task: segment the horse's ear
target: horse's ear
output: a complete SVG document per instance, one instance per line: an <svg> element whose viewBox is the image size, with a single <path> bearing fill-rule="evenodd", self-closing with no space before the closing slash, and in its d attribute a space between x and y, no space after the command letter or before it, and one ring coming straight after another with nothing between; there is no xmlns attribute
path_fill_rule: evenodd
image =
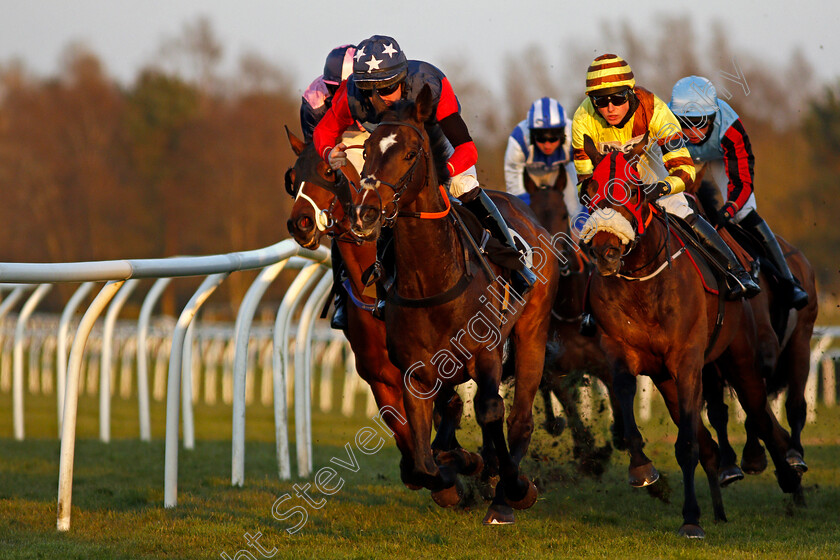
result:
<svg viewBox="0 0 840 560"><path fill-rule="evenodd" d="M431 116L434 109L431 89L428 84L424 84L415 102L416 117L418 122L423 123L427 121Z"/></svg>
<svg viewBox="0 0 840 560"><path fill-rule="evenodd" d="M593 165L593 167L597 167L598 163L602 160L604 156L600 153L591 137L588 135L584 135L583 142L583 149L585 153L591 161Z"/></svg>
<svg viewBox="0 0 840 560"><path fill-rule="evenodd" d="M305 143L292 133L288 127L284 125L290 144L295 154L298 156L302 153L305 145Z"/></svg>
<svg viewBox="0 0 840 560"><path fill-rule="evenodd" d="M629 153L630 156L641 156L645 151L648 145L649 137L649 131L646 131L642 139L634 145L631 149Z"/></svg>

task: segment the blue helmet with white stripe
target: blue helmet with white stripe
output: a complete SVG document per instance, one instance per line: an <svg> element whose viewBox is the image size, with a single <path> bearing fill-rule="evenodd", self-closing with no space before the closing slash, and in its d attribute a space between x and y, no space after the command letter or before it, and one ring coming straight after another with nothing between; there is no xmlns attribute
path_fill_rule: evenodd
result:
<svg viewBox="0 0 840 560"><path fill-rule="evenodd" d="M554 129L561 129L565 128L566 124L565 112L561 104L555 99L548 97L543 97L533 103L528 112L527 123L529 130Z"/></svg>

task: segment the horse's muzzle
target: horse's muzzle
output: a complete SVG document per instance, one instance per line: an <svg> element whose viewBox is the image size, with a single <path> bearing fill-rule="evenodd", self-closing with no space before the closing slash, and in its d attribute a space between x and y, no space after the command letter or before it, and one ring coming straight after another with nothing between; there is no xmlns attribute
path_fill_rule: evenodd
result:
<svg viewBox="0 0 840 560"><path fill-rule="evenodd" d="M355 206L352 214L353 218L352 231L355 235L367 241L374 239L378 236L379 231L381 227L381 210L376 207L368 205Z"/></svg>
<svg viewBox="0 0 840 560"><path fill-rule="evenodd" d="M617 274L621 267L621 252L619 248L611 246L592 248L590 254L599 274L603 276L611 276Z"/></svg>
<svg viewBox="0 0 840 560"><path fill-rule="evenodd" d="M295 219L291 218L287 220L287 228L289 232L298 244L307 249L317 249L319 245L318 237L316 234L315 223L313 219L304 214L299 216Z"/></svg>

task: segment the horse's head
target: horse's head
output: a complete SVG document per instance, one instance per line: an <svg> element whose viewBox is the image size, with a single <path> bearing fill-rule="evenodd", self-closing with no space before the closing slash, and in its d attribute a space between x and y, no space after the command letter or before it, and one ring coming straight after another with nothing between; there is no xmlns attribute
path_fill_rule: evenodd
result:
<svg viewBox="0 0 840 560"><path fill-rule="evenodd" d="M428 86L424 86L415 102L401 101L383 114L382 120L366 141L364 155L365 161L362 173L361 189L354 197L354 207L352 211L353 232L362 239L372 240L377 238L382 226L392 226L400 210L410 207L428 182L437 180L430 151L430 141L423 125L430 117L434 109L431 91Z"/></svg>
<svg viewBox="0 0 840 560"><path fill-rule="evenodd" d="M287 133L292 149L298 157L293 167L287 171L285 179L286 190L295 199L287 226L289 232L300 245L309 249L318 248L322 236L326 234L338 234L349 230L349 223L346 218L345 209L350 203L350 183L359 184L358 174L354 166L349 164L334 172L317 154L312 144L306 144L287 129Z"/></svg>
<svg viewBox="0 0 840 560"><path fill-rule="evenodd" d="M600 153L590 137L584 135L584 150L594 165L593 175L583 185L582 199L590 211L590 216L581 230L581 240L587 247L600 274L605 276L617 274L622 264L621 259L635 246L639 235L644 234L645 220L649 212L645 203L641 180L636 166L647 145L648 135L643 138L626 152L613 151L605 154Z"/></svg>
<svg viewBox="0 0 840 560"><path fill-rule="evenodd" d="M542 185L538 186L527 172L523 172L523 187L530 197L530 207L537 217L540 224L553 234L568 231L569 225L569 213L564 198L563 191L566 181L565 169L561 167L556 181L550 185Z"/></svg>

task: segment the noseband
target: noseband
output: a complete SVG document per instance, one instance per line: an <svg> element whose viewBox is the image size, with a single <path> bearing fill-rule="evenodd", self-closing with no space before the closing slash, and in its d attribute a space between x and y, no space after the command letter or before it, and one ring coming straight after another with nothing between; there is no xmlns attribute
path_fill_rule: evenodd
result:
<svg viewBox="0 0 840 560"><path fill-rule="evenodd" d="M312 206L316 217L316 225L319 231L324 232L338 224L332 213L339 202L339 193L343 187L348 189L352 186L356 190L355 186L340 169L335 170L336 181L331 183L316 173L309 173L307 178L300 181L298 185L292 184L291 175L294 168L289 168L285 176L285 187L287 192L296 199L303 198ZM313 199L303 192L304 183L311 183L320 187L334 195L332 201L327 209L320 208ZM347 149L362 148L361 144L347 147ZM346 231L353 236L355 242L359 242L358 238L348 230Z"/></svg>

